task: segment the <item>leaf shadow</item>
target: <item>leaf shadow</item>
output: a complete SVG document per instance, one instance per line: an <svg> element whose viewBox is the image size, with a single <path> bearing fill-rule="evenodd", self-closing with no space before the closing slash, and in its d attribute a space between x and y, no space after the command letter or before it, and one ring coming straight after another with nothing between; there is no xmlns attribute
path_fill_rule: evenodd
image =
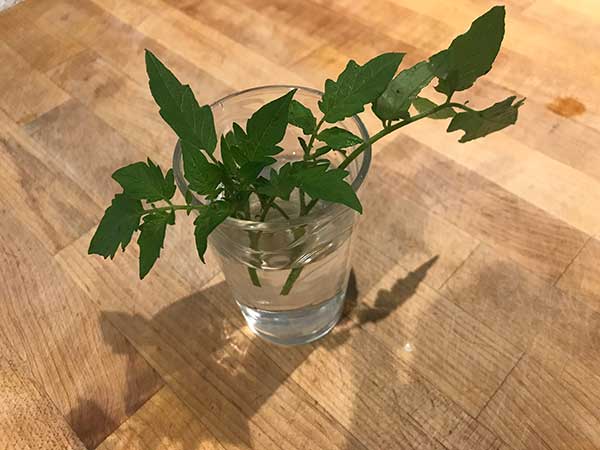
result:
<svg viewBox="0 0 600 450"><path fill-rule="evenodd" d="M401 385L397 385L390 380L389 385L377 385L376 377L360 368L368 367L380 373L394 373L398 368L394 359L376 353L370 348L355 347L360 349L347 356L344 364L349 367L352 379L350 383L355 391L352 410L349 414L349 422L346 426L350 433L366 444L370 439L365 436L365 423L368 423L373 414L371 393L374 385L383 397L387 397L386 403L380 406L382 414L394 416L397 414L402 415L397 405L398 413L388 405L398 401L402 394L398 387L405 388ZM411 300L419 301L415 296L428 273L440 258L436 255L395 281L391 288L378 290L371 306L357 302L349 306L346 327L343 331L344 337L340 337L333 348L345 344L358 329L369 328L366 332L373 335L374 326L383 322L395 313L402 314L401 307ZM376 444L386 448L399 448L406 444L406 437L392 432L382 423L382 428L369 428L368 434L377 433ZM389 417L386 422L390 426L400 420ZM349 441L343 450L354 450L354 446ZM350 299L366 295L357 291ZM412 395L409 387L406 395Z"/></svg>
<svg viewBox="0 0 600 450"><path fill-rule="evenodd" d="M343 344L355 328L360 328L369 323L377 323L384 320L400 307L415 294L429 271L437 262L439 255L435 255L417 268L395 282L390 290L379 290L373 306L360 304L358 300L360 295L355 270L351 271L348 284L345 307L339 326L343 327L343 336L335 345Z"/></svg>

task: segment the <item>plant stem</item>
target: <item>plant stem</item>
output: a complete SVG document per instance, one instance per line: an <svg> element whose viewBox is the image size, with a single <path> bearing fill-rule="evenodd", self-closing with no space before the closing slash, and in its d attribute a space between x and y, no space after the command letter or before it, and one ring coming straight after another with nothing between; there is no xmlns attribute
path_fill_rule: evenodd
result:
<svg viewBox="0 0 600 450"><path fill-rule="evenodd" d="M248 266L247 269L249 275L253 285L257 287L261 287L261 285L257 270L256 268ZM260 232L248 231L249 238L250 242L250 248L258 251L258 242L260 238Z"/></svg>
<svg viewBox="0 0 600 450"><path fill-rule="evenodd" d="M276 203L274 198L272 198L263 208L263 210L259 219L262 222L264 222L266 218L268 211L272 208L278 211L284 218L289 220L290 218L288 214Z"/></svg>
<svg viewBox="0 0 600 450"><path fill-rule="evenodd" d="M308 144L308 150L305 155L305 160L309 155L310 151L311 151L314 144L314 142L319 131L325 120L324 116L317 124Z"/></svg>
<svg viewBox="0 0 600 450"><path fill-rule="evenodd" d="M219 162L213 154L207 151L206 153L207 153L209 157L214 163L215 164L219 165Z"/></svg>
<svg viewBox="0 0 600 450"><path fill-rule="evenodd" d="M300 208L300 214L301 216L304 215L304 211L306 207L305 194L303 189L299 189Z"/></svg>
<svg viewBox="0 0 600 450"><path fill-rule="evenodd" d="M157 207L150 209L144 209L144 213L148 213L161 211L165 211L174 210L172 211L181 210L185 210L189 209L198 210L206 206L207 205L176 205L170 204L169 206L161 207Z"/></svg>
<svg viewBox="0 0 600 450"><path fill-rule="evenodd" d="M474 112L475 110L460 103L448 102L434 108L427 112L419 114L396 124L383 129L374 135L368 140L364 142L345 158L345 159L337 168L344 169L365 150L365 149L387 135L401 128L431 115L443 109L450 107L455 107L467 111ZM318 203L318 199L312 199L305 209L305 215Z"/></svg>
<svg viewBox="0 0 600 450"><path fill-rule="evenodd" d="M253 267L248 266L247 269L248 273L253 285L257 287L261 287L260 278L259 280L257 269Z"/></svg>
<svg viewBox="0 0 600 450"><path fill-rule="evenodd" d="M308 204L305 209L305 214L308 214L313 207L315 206L318 201L318 199L312 199Z"/></svg>
<svg viewBox="0 0 600 450"><path fill-rule="evenodd" d="M285 219L289 220L290 218L288 214L276 203L274 202L272 205L272 207L280 213Z"/></svg>
<svg viewBox="0 0 600 450"><path fill-rule="evenodd" d="M252 267L247 267L248 273L251 280L254 286L259 287L261 287L260 278L259 280L257 269Z"/></svg>
<svg viewBox="0 0 600 450"><path fill-rule="evenodd" d="M271 207L277 210L285 218L289 220L290 218L288 214L278 205L275 202L275 198L271 198L264 206L260 217L260 221L264 222L267 214ZM250 248L254 250L258 250L258 245L263 232L259 231L248 231L250 240ZM257 270L256 268L251 267L247 267L247 271L254 286L261 287L261 285ZM246 217L249 218L249 215Z"/></svg>
<svg viewBox="0 0 600 450"><path fill-rule="evenodd" d="M474 111L473 109L462 104L450 102L438 106L429 111L411 117L403 121L383 129L370 138L369 140L364 142L349 155L345 159L337 168L344 169L370 145L371 145L387 135L401 128L431 115L443 109L450 107L456 107L468 111Z"/></svg>
<svg viewBox="0 0 600 450"><path fill-rule="evenodd" d="M303 269L302 265L301 267L293 268L290 272L287 278L285 283L280 292L280 295L285 296L283 295L288 295L301 273Z"/></svg>
<svg viewBox="0 0 600 450"><path fill-rule="evenodd" d="M263 207L263 209L259 220L262 222L264 222L266 218L267 214L271 207L274 203L275 199L274 197L271 197Z"/></svg>
<svg viewBox="0 0 600 450"><path fill-rule="evenodd" d="M424 118L448 107L454 107L468 111L476 111L471 108L459 103L447 101L443 104L438 106L427 112L416 115L392 126L390 121L384 124L384 128L368 140L364 142L349 155L345 159L338 168L344 169L368 147L387 135L401 128ZM291 270L279 295L287 295L291 290L296 281L302 272L303 267L299 267ZM312 199L303 209L301 206L301 215L307 215L317 203L319 199ZM315 137L318 130L312 135ZM311 138L311 144L315 141ZM323 123L322 119L319 126Z"/></svg>
<svg viewBox="0 0 600 450"><path fill-rule="evenodd" d="M295 282L300 275L304 267L299 267L291 270L281 291L280 290L280 295L288 295ZM314 145L317 134L325 121L325 117L322 117L318 123L317 123L306 148L303 159L306 161L311 158L310 152ZM299 191L300 213L301 216L306 215L308 212L305 202L305 196L304 192L301 188Z"/></svg>

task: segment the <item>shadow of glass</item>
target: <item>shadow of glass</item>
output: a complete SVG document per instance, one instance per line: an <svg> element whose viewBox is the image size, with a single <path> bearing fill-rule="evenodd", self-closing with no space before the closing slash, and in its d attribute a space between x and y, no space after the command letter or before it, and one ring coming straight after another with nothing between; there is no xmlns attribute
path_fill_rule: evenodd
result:
<svg viewBox="0 0 600 450"><path fill-rule="evenodd" d="M120 425L111 417L93 400L79 398L78 405L67 413L66 417L71 426L81 440L87 448L96 448L106 436L106 430L114 430Z"/></svg>
<svg viewBox="0 0 600 450"><path fill-rule="evenodd" d="M357 284L357 277L353 268L349 280L344 311L339 324L334 345L340 345L346 341L354 328L359 328L368 323L376 323L385 319L415 294L429 271L435 264L440 256L436 255L413 271L408 272L406 276L397 280L390 290L379 290L373 307L359 302L360 293ZM332 345L331 340L326 340L327 345ZM339 328L344 328L341 332Z"/></svg>
<svg viewBox="0 0 600 450"><path fill-rule="evenodd" d="M170 304L149 319L137 314L130 314L119 312L102 312L102 320L122 328L126 327L137 336L135 344L143 355L151 355L151 364L155 366L181 401L203 418L202 423L214 432L215 438L225 446L229 445L252 448L260 443L254 442L256 432L251 439L250 421L286 380L289 374L306 359L314 347L310 346L299 352L295 352L286 359L285 371L270 356L281 349L250 334L236 304L232 300L226 284L222 282ZM186 434L178 439L172 435L166 436L171 444L182 449L200 447L206 436ZM137 382L133 376L127 376L127 382L133 391ZM117 345L112 348L117 353L123 353L124 349ZM129 446L135 449L135 442L129 442ZM143 448L149 448L146 441Z"/></svg>
<svg viewBox="0 0 600 450"><path fill-rule="evenodd" d="M366 323L376 323L386 318L415 294L419 286L425 278L428 272L435 264L440 256L436 255L413 271L409 272L406 276L397 280L390 290L379 290L373 307L369 307L361 308L357 313L357 321L360 326Z"/></svg>
<svg viewBox="0 0 600 450"><path fill-rule="evenodd" d="M434 257L403 278L398 280L391 289L379 291L373 307L359 303L359 294L354 273L350 276L344 313L339 327L328 337L316 343L287 350L251 336L237 307L231 300L229 290L222 282L168 305L151 318L119 312L102 312L102 320L135 333L135 345L142 354L151 356L151 361L182 402L187 405L222 444L253 448L257 444L252 436L250 422L292 373L321 345L329 350L344 344L350 338L352 329L383 320L410 298L436 261ZM171 444L183 449L200 447L207 435L200 433L193 436L185 431L179 438L165 430L165 436ZM127 377L127 392L137 392L137 381L133 375ZM358 421L364 412L357 401L353 415ZM129 354L120 344L114 344L113 349L116 353ZM148 442L131 442L127 446L148 448ZM349 442L350 448L356 448L354 443ZM158 450L161 446L157 446L148 450Z"/></svg>
<svg viewBox="0 0 600 450"><path fill-rule="evenodd" d="M372 305L367 305L358 301L360 294L352 284L356 279L353 273L349 287L350 296L345 320L341 323L346 327L341 331L335 334L335 338L324 341L332 349L347 342L357 328L361 328L367 324L377 324L388 318L404 304L414 296L429 271L436 263L439 256L435 256L396 281L390 289L379 290ZM393 373L397 368L393 359L374 354L371 348L364 348L360 355L352 353L344 363L347 367L351 367L352 380L351 385L355 386L356 392L350 416L350 422L347 428L350 433L366 444L367 438L364 434L364 424L370 422L373 415L373 403L370 393L377 377L373 377L369 372L364 371L364 367L370 367L380 373ZM388 417L386 421L382 421L380 429L370 429L369 433L375 433L379 436L373 445L381 445L387 448L399 448L400 444L406 442L402 437L397 435L389 426L394 423L401 423L404 419ZM390 386L381 386L377 388L385 391L384 396L390 397L389 402L397 401L397 397L403 389L398 390L391 382ZM380 405L381 409L378 414L397 414L402 415L398 407L393 407ZM356 448L349 442L344 450L350 450ZM404 344L398 343L399 347Z"/></svg>

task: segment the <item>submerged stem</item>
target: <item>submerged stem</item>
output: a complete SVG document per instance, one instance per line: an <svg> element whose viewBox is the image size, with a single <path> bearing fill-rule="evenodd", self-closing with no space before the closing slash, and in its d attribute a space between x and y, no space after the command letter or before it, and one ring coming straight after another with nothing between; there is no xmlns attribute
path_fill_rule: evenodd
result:
<svg viewBox="0 0 600 450"><path fill-rule="evenodd" d="M304 267L299 267L291 270L279 295L288 295L302 271ZM318 133L325 120L324 116L316 125L308 143L307 147L304 152L304 161L310 158L310 153L314 145ZM309 210L305 202L305 193L301 188L299 194L300 210L300 215L303 216L307 214Z"/></svg>
<svg viewBox="0 0 600 450"><path fill-rule="evenodd" d="M293 268L290 272L287 278L285 283L280 292L280 295L288 295L301 273L303 269L302 265L301 267Z"/></svg>
<svg viewBox="0 0 600 450"><path fill-rule="evenodd" d="M257 287L261 287L260 278L259 280L257 269L249 266L247 268L248 273L253 285Z"/></svg>
<svg viewBox="0 0 600 450"><path fill-rule="evenodd" d="M272 205L272 207L282 215L285 219L289 220L290 218L283 208L281 208L278 204L274 202Z"/></svg>

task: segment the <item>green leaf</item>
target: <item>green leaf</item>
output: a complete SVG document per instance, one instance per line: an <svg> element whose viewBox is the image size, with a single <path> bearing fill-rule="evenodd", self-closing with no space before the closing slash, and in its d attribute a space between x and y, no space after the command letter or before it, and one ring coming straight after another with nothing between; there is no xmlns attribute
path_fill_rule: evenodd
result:
<svg viewBox="0 0 600 450"><path fill-rule="evenodd" d="M198 137L199 147L211 154L213 153L216 147L217 141L213 114L211 109L207 104L194 111L194 117L193 134Z"/></svg>
<svg viewBox="0 0 600 450"><path fill-rule="evenodd" d="M185 193L185 200L187 205L193 205L194 203L194 196L192 191L188 189Z"/></svg>
<svg viewBox="0 0 600 450"><path fill-rule="evenodd" d="M194 197L193 193L189 188L185 193L185 201L188 208L186 208L186 215L187 213L188 217L192 210L191 206L194 205Z"/></svg>
<svg viewBox="0 0 600 450"><path fill-rule="evenodd" d="M293 172L292 164L286 163L280 168L278 172L273 169L271 169L269 180L257 188L257 193L272 197L278 197L288 201L291 193L296 186L296 178Z"/></svg>
<svg viewBox="0 0 600 450"><path fill-rule="evenodd" d="M332 148L338 149L350 147L362 143L362 139L349 131L338 127L332 127L322 131L317 135L317 139L325 143Z"/></svg>
<svg viewBox="0 0 600 450"><path fill-rule="evenodd" d="M223 135L227 144L231 146L237 145L237 139L235 135L235 131L234 129L237 125L241 130L241 126L235 122L232 125L232 130L229 131ZM242 131L243 133L243 128Z"/></svg>
<svg viewBox="0 0 600 450"><path fill-rule="evenodd" d="M309 150L307 142L302 137L298 137L298 140L300 145L302 149L304 154L307 155L309 152Z"/></svg>
<svg viewBox="0 0 600 450"><path fill-rule="evenodd" d="M113 173L112 178L121 185L126 195L132 198L152 202L160 200L168 200L172 198L176 189L172 170L168 171L164 178L160 167L148 159L147 163L141 162L134 163L119 169Z"/></svg>
<svg viewBox="0 0 600 450"><path fill-rule="evenodd" d="M164 179L164 189L163 193L165 194L165 199L169 199L170 200L174 195L176 190L176 186L174 178L174 173L172 168L167 171L167 172Z"/></svg>
<svg viewBox="0 0 600 450"><path fill-rule="evenodd" d="M182 147L184 170L184 175L189 184L190 189L202 195L208 195L214 193L218 186L222 181L223 174L220 166L209 162L200 149L191 144L186 141L181 142Z"/></svg>
<svg viewBox="0 0 600 450"><path fill-rule="evenodd" d="M228 142L224 135L221 138L220 145L221 159L226 170L229 175L236 175L237 169L235 161L234 154Z"/></svg>
<svg viewBox="0 0 600 450"><path fill-rule="evenodd" d="M413 100L413 104L419 113L427 113L440 105L438 105L429 99L422 97L418 97ZM428 118L435 119L445 119L453 117L457 114L451 107L447 107L440 110L428 116Z"/></svg>
<svg viewBox="0 0 600 450"><path fill-rule="evenodd" d="M233 208L228 202L222 201L216 201L200 209L198 217L194 220L195 230L194 232L196 241L196 245L199 257L204 262L204 254L207 248L207 241L209 234L233 212Z"/></svg>
<svg viewBox="0 0 600 450"><path fill-rule="evenodd" d="M163 247L167 224L174 224L175 217L173 211L158 211L150 213L143 218L143 223L140 227L140 234L138 238L137 243L140 249L139 258L139 273L140 279L143 279L149 272L160 255L161 250Z"/></svg>
<svg viewBox="0 0 600 450"><path fill-rule="evenodd" d="M262 159L265 156L279 153L282 149L276 146L284 137L288 122L288 115L292 98L297 89L293 89L284 95L264 105L251 116L247 123L246 131L249 146L243 147L247 152L247 158L253 161ZM236 132L237 139L240 132Z"/></svg>
<svg viewBox="0 0 600 450"><path fill-rule="evenodd" d="M362 207L353 189L344 179L349 173L342 169L337 169L327 170L327 165L319 165L314 167L307 167L299 168L296 174L300 187L313 199L318 198L330 202L341 203L361 213L362 213Z"/></svg>
<svg viewBox="0 0 600 450"><path fill-rule="evenodd" d="M250 161L246 163L241 167L239 171L240 181L244 184L249 184L256 180L258 176L264 168L276 162L275 158L266 157L259 161Z"/></svg>
<svg viewBox="0 0 600 450"><path fill-rule="evenodd" d="M225 190L221 187L214 192L205 196L205 200L209 201L214 201L218 199L224 191Z"/></svg>
<svg viewBox="0 0 600 450"><path fill-rule="evenodd" d="M301 128L306 135L311 135L314 131L316 127L316 119L310 109L306 107L296 100L292 100L290 104L288 120L289 124Z"/></svg>
<svg viewBox="0 0 600 450"><path fill-rule="evenodd" d="M137 230L141 216L145 213L140 201L129 197L124 194L117 194L112 201L111 205L107 208L103 217L90 243L88 254L95 254L103 256L105 258L110 257L112 260L120 245L123 251L131 240L133 233Z"/></svg>
<svg viewBox="0 0 600 450"><path fill-rule="evenodd" d="M186 140L198 147L210 153L214 152L217 140L214 125L214 121L211 109L207 106L200 107L189 85L182 85L172 72L150 51L146 50L145 59L150 89L153 96L160 109L160 114L182 140Z"/></svg>
<svg viewBox="0 0 600 450"><path fill-rule="evenodd" d="M474 21L468 31L454 39L449 48L438 53L430 58L432 72L438 77L439 82L435 89L447 95L451 95L455 91L461 91L469 88L473 85L477 78L489 72L498 53L504 36L505 26L504 27L505 11L504 6L496 6Z"/></svg>
<svg viewBox="0 0 600 450"><path fill-rule="evenodd" d="M312 158L315 159L327 153L332 149L329 145L325 145L316 149L312 155Z"/></svg>
<svg viewBox="0 0 600 450"><path fill-rule="evenodd" d="M405 53L387 53L377 56L362 66L358 65L355 61L351 60L335 82L329 78L325 83L325 89L322 99L319 103L320 110L324 113L326 122L335 123L345 118L364 111L364 105L375 101L383 92L393 77Z"/></svg>
<svg viewBox="0 0 600 450"><path fill-rule="evenodd" d="M524 98L513 104L516 97L512 96L500 102L499 102L488 108L481 111L472 111L462 112L456 115L451 122L447 130L449 132L459 130L464 130L465 134L460 138L459 142L465 142L485 136L493 132L498 131L515 123L518 115L518 109L524 102Z"/></svg>
<svg viewBox="0 0 600 450"><path fill-rule="evenodd" d="M239 166L243 165L250 160L249 156L253 151L252 146L246 133L240 125L234 122L232 126L233 127L233 131L227 134L226 137L235 160Z"/></svg>
<svg viewBox="0 0 600 450"><path fill-rule="evenodd" d="M374 113L382 120L392 120L407 119L409 115L408 111L413 100L419 93L420 91L430 83L434 76L427 61L423 61L410 68L400 72L389 84L384 92L376 101L373 106Z"/></svg>

